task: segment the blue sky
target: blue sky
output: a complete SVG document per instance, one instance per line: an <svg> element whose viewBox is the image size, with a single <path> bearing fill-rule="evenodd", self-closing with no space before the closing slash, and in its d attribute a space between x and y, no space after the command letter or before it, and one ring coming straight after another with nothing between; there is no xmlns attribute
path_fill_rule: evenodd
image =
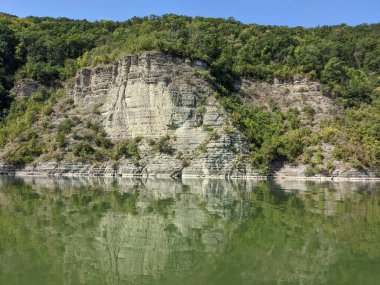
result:
<svg viewBox="0 0 380 285"><path fill-rule="evenodd" d="M224 0L0 0L0 11L22 17L33 15L38 16L69 17L69 18L95 20L105 19L122 21L135 16L146 16L152 14L160 15L170 13L193 16L218 17L226 18L231 16L240 21L247 23L312 27L320 25L331 25L345 23L351 25L355 25L363 23L380 23L380 0L260 0L234 0L230 1Z"/></svg>

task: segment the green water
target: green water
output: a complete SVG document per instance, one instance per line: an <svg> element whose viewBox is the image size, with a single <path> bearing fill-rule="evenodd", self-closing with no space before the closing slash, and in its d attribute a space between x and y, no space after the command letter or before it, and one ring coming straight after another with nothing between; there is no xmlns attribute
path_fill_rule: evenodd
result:
<svg viewBox="0 0 380 285"><path fill-rule="evenodd" d="M244 181L228 183L220 180L155 180L60 178L4 178L0 179L0 284L63 284L67 285L76 284L380 284L380 184L370 183L335 183Z"/></svg>

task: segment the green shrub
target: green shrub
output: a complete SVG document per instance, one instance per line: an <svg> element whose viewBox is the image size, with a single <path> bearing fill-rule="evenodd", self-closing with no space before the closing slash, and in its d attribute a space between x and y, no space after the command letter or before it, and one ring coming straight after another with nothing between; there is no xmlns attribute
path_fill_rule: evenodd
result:
<svg viewBox="0 0 380 285"><path fill-rule="evenodd" d="M128 158L132 158L136 161L140 160L140 156L138 148L138 143L134 140L126 140L116 144L113 148L111 155L111 157L115 160L117 160L123 157Z"/></svg>
<svg viewBox="0 0 380 285"><path fill-rule="evenodd" d="M316 170L311 166L308 166L305 171L304 174L306 177L311 177L315 175L316 174Z"/></svg>
<svg viewBox="0 0 380 285"><path fill-rule="evenodd" d="M65 134L62 132L58 132L56 138L56 140L58 147L63 148L67 146L67 142Z"/></svg>
<svg viewBox="0 0 380 285"><path fill-rule="evenodd" d="M209 135L209 139L212 140L218 140L220 138L220 134L215 130L211 130L213 131L210 131L208 135Z"/></svg>
<svg viewBox="0 0 380 285"><path fill-rule="evenodd" d="M89 144L84 142L80 142L74 147L73 152L75 156L83 158L90 158L92 154L93 155L95 151L93 147Z"/></svg>
<svg viewBox="0 0 380 285"><path fill-rule="evenodd" d="M18 147L10 152L7 156L6 159L8 163L17 167L22 167L29 163L33 162L35 159L41 155L43 150L43 146L41 142L36 138L32 138L34 139L20 143Z"/></svg>
<svg viewBox="0 0 380 285"><path fill-rule="evenodd" d="M93 155L94 160L99 162L102 161L108 160L107 159L108 155L106 151L101 149L97 149L97 151L96 149Z"/></svg>
<svg viewBox="0 0 380 285"><path fill-rule="evenodd" d="M299 118L300 114L300 112L295 108L290 108L285 114L285 118L288 123L289 128L292 129L296 129L300 127L301 122Z"/></svg>
<svg viewBox="0 0 380 285"><path fill-rule="evenodd" d="M303 109L303 111L310 119L314 118L315 114L315 109L308 105L309 106L305 106Z"/></svg>
<svg viewBox="0 0 380 285"><path fill-rule="evenodd" d="M336 144L339 131L339 130L331 126L327 126L323 128L322 128L320 132L320 136L323 142L332 144Z"/></svg>
<svg viewBox="0 0 380 285"><path fill-rule="evenodd" d="M110 148L113 146L112 141L110 139L100 135L96 136L95 140L95 144L99 147Z"/></svg>
<svg viewBox="0 0 380 285"><path fill-rule="evenodd" d="M326 167L326 168L330 174L335 168L335 166L333 162L332 161L328 161Z"/></svg>
<svg viewBox="0 0 380 285"><path fill-rule="evenodd" d="M97 133L102 130L102 126L99 123L95 122L87 121L86 124L86 128L92 130Z"/></svg>
<svg viewBox="0 0 380 285"><path fill-rule="evenodd" d="M322 148L318 148L318 149L315 154L316 163L319 165L323 164L324 156L322 150Z"/></svg>
<svg viewBox="0 0 380 285"><path fill-rule="evenodd" d="M52 106L47 106L44 111L44 113L43 111L44 115L49 116L54 112L54 110Z"/></svg>
<svg viewBox="0 0 380 285"><path fill-rule="evenodd" d="M170 144L170 139L171 139L169 135L167 135L161 138L160 138L155 146L155 150L161 153L170 154L168 155L173 155L175 151L175 150Z"/></svg>
<svg viewBox="0 0 380 285"><path fill-rule="evenodd" d="M244 135L250 146L250 157L255 168L259 170L260 174L265 175L269 174L270 168L270 164L277 160L292 162L296 162L306 147L309 143L310 130L306 128L300 128L299 111L294 108L289 109L285 114L273 104L271 111L265 110L264 107L249 107L243 104L238 96L230 96L229 98L221 97L221 102L228 112L235 125Z"/></svg>
<svg viewBox="0 0 380 285"><path fill-rule="evenodd" d="M72 128L76 126L80 123L80 119L78 117L74 116L75 117L66 119L58 125L58 132L68 133L71 132Z"/></svg>
<svg viewBox="0 0 380 285"><path fill-rule="evenodd" d="M36 102L43 102L47 100L51 95L51 93L45 88L40 88L32 94L31 99L32 100Z"/></svg>
<svg viewBox="0 0 380 285"><path fill-rule="evenodd" d="M206 112L206 107L203 105L199 106L196 110L196 115L202 118L203 118L203 117Z"/></svg>
<svg viewBox="0 0 380 285"><path fill-rule="evenodd" d="M280 141L277 151L278 154L283 157L287 161L291 162L295 162L298 157L303 153L305 146L304 139L302 133L299 131L291 131L280 137L279 141Z"/></svg>

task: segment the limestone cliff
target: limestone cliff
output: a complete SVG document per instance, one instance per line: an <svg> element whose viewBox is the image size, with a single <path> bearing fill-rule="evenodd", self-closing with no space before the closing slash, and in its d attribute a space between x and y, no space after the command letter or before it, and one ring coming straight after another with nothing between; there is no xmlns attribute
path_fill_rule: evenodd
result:
<svg viewBox="0 0 380 285"><path fill-rule="evenodd" d="M136 56L130 56L116 62L112 65L82 70L76 77L73 97L78 109L84 112L98 106L103 118L103 124L108 134L113 138L117 139L132 138L137 136L158 138L169 133L176 135L178 144L192 149L204 139L204 134L198 130L202 127L202 119L195 109L201 105L201 100L206 100L210 97L212 90L192 74L194 69L200 68L192 63L170 56L158 53L144 53ZM203 124L214 125L220 125L218 118L224 115L214 108L208 108L207 121ZM209 105L214 105L212 101Z"/></svg>
<svg viewBox="0 0 380 285"><path fill-rule="evenodd" d="M98 107L100 114L101 122L109 136L114 140L140 137L146 139L158 139L165 136L173 137L172 146L176 151L177 157L170 155L149 155L142 144L143 154L138 172L148 174L161 175L193 175L197 176L210 175L222 176L231 175L236 167L239 154L244 154L245 147L240 136L224 131L226 126L232 127L226 113L213 96L213 90L205 81L196 76L196 71L205 69L206 65L199 61L191 61L160 53L147 52L133 56L129 56L116 62L112 65L82 70L76 78L73 95L77 109L81 114ZM245 175L247 171L243 167L238 175ZM185 158L188 165L182 165ZM199 146L203 146L203 150L199 151ZM210 137L211 131L215 136Z"/></svg>

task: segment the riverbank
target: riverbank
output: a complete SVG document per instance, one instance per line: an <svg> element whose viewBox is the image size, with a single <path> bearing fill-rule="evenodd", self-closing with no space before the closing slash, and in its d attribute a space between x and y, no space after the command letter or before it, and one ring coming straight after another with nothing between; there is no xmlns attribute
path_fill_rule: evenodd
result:
<svg viewBox="0 0 380 285"><path fill-rule="evenodd" d="M108 166L99 167L80 163L75 164L49 165L30 167L19 169L11 165L6 164L0 165L0 175L7 176L13 176L24 177L28 176L43 177L112 177L139 178L188 179L219 179L232 180L237 179L260 180L272 179L279 180L291 180L314 181L380 181L380 177L376 177L374 173L362 172L357 171L335 172L335 175L330 176L320 175L308 176L302 175L302 171L279 171L267 176L262 176L252 172L248 173L240 170L222 175L186 175L176 172L171 172L165 173L155 172L149 173L146 169L134 167L129 168L125 167L118 169L114 169Z"/></svg>

